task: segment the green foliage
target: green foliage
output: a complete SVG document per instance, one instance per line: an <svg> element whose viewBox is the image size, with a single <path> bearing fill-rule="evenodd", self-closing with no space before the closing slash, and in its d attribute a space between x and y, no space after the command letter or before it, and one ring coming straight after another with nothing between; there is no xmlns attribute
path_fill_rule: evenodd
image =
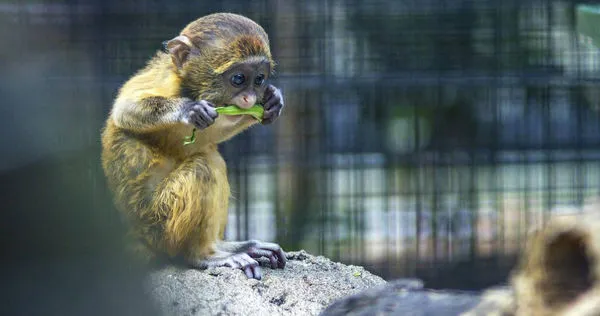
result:
<svg viewBox="0 0 600 316"><path fill-rule="evenodd" d="M264 109L260 104L256 104L250 108L246 109L240 108L234 105L225 106L216 108L217 113L224 115L248 115L252 116L260 122L262 119L264 113ZM187 145L195 143L196 137L195 133L197 128L193 128L191 136L186 136L183 144Z"/></svg>
<svg viewBox="0 0 600 316"><path fill-rule="evenodd" d="M600 5L578 5L576 11L576 28L577 32L589 38L595 46L600 47Z"/></svg>

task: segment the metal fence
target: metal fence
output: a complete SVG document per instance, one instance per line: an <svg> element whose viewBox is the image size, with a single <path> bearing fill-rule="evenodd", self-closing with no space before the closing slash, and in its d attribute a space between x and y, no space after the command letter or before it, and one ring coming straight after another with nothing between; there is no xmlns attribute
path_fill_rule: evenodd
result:
<svg viewBox="0 0 600 316"><path fill-rule="evenodd" d="M257 127L221 146L228 163L234 196L226 237L233 239L255 238L279 241L286 249L303 248L347 263L362 264L388 278L419 275L449 287L472 288L483 286L493 264L518 252L527 229L543 221L550 212L565 212L596 196L600 187L600 131L597 88L600 50L581 40L575 29L575 4L567 1L468 1L276 1L260 0L215 2L107 1L92 4L56 1L6 2L0 5L5 39L28 52L10 67L15 70L25 62L36 66L36 76L19 68L20 79L32 82L37 89L58 95L52 104L60 120L53 133L38 136L39 146L23 153L60 154L81 148L97 150L99 132L118 87L158 49L163 40L173 37L185 24L198 17L215 11L231 11L249 16L264 26L271 38L273 54L279 64L274 82L283 89L287 104L282 118L272 127ZM461 271L457 262L479 269L441 281L435 273L451 266ZM89 160L89 180L100 188L103 184L97 160ZM19 27L21 34L7 31Z"/></svg>

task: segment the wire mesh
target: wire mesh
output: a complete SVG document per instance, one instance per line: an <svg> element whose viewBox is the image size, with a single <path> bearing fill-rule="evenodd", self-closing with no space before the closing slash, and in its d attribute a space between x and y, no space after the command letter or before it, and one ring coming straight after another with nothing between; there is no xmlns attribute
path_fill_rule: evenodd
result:
<svg viewBox="0 0 600 316"><path fill-rule="evenodd" d="M575 29L575 3L564 1L467 1L279 1L259 0L216 2L124 1L84 2L44 1L4 1L0 6L1 36L28 52L6 66L33 62L40 66L36 87L59 94L52 110L65 119L63 127L44 137L50 144L40 155L80 148L97 148L100 130L119 86L148 60L164 40L175 36L183 26L197 17L217 11L231 11L252 17L268 31L278 67L273 83L282 88L287 103L282 117L272 126L254 128L221 146L228 165L233 194L227 237L231 239L253 238L275 240L288 249L303 249L349 263L366 265L385 278L420 275L431 279L429 284L464 288L485 286L490 267L516 254L528 229L544 220L550 212L567 212L597 195L599 187L600 126L597 121L599 49L582 40ZM102 187L101 173L96 160L89 160L90 180ZM453 279L439 275L445 269L471 268L468 273L455 273ZM18 34L8 32L14 27L24 31Z"/></svg>

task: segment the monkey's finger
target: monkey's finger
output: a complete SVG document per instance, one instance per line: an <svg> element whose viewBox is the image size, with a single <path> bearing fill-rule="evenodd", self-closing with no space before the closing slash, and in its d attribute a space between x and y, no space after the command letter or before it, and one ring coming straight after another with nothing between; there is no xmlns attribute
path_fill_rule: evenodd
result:
<svg viewBox="0 0 600 316"><path fill-rule="evenodd" d="M253 278L259 280L263 279L262 278L262 275L260 267L256 266L248 266L243 268L244 272L248 278Z"/></svg>
<svg viewBox="0 0 600 316"><path fill-rule="evenodd" d="M263 96L263 102L269 99L272 95L275 87L272 85L268 85L265 89Z"/></svg>
<svg viewBox="0 0 600 316"><path fill-rule="evenodd" d="M262 279L262 272L260 266L257 265L257 266L252 267L253 271L253 272L255 279L260 280Z"/></svg>
<svg viewBox="0 0 600 316"><path fill-rule="evenodd" d="M192 110L187 113L187 117L183 120L188 124L191 124L197 126L198 124L198 115L196 111Z"/></svg>
<svg viewBox="0 0 600 316"><path fill-rule="evenodd" d="M193 125L199 129L203 129L209 126L212 123L210 123L206 121L204 116L207 116L207 114L203 114L200 112L194 112L194 114L191 118Z"/></svg>
<svg viewBox="0 0 600 316"><path fill-rule="evenodd" d="M263 105L264 110L267 111L271 109L273 107L277 105L281 104L281 99L279 96L275 95L274 95L267 99L266 98L266 102Z"/></svg>
<svg viewBox="0 0 600 316"><path fill-rule="evenodd" d="M207 127L208 126L207 123L198 117L195 117L193 120L193 125L198 129L203 129Z"/></svg>
<svg viewBox="0 0 600 316"><path fill-rule="evenodd" d="M268 243L270 244L266 244L264 248L265 248L274 252L278 258L279 268L284 268L286 264L286 257L285 253L282 248L278 245L273 243Z"/></svg>
<svg viewBox="0 0 600 316"><path fill-rule="evenodd" d="M285 267L287 260L287 259L286 255L284 251L280 249L277 253L279 260L279 268L283 269Z"/></svg>
<svg viewBox="0 0 600 316"><path fill-rule="evenodd" d="M270 251L276 255L278 259L279 266L280 268L284 268L286 263L286 257L285 253L281 247L278 244L265 242L266 243L262 243L259 245L261 249Z"/></svg>
<svg viewBox="0 0 600 316"><path fill-rule="evenodd" d="M272 254L268 256L269 260L270 260L271 266L272 269L276 269L278 266L278 260L275 255Z"/></svg>
<svg viewBox="0 0 600 316"><path fill-rule="evenodd" d="M200 109L198 110L200 118L205 122L207 126L212 124L214 121L213 116L212 118L210 114L209 116L208 109L210 108L204 107L200 107Z"/></svg>
<svg viewBox="0 0 600 316"><path fill-rule="evenodd" d="M272 107L264 112L263 117L265 116L272 117L278 117L283 107L281 104L279 104Z"/></svg>
<svg viewBox="0 0 600 316"><path fill-rule="evenodd" d="M254 274L253 270L251 266L246 266L242 268L242 269L247 277L250 278L254 278Z"/></svg>
<svg viewBox="0 0 600 316"><path fill-rule="evenodd" d="M242 266L258 266L258 262L250 257L248 254L244 253L237 255L234 258L234 260L240 264Z"/></svg>
<svg viewBox="0 0 600 316"><path fill-rule="evenodd" d="M201 111L204 112L211 116L211 117L215 117L219 114L216 111L216 107L214 104L207 101L201 100L203 101L198 102L196 106L197 107L203 110Z"/></svg>
<svg viewBox="0 0 600 316"><path fill-rule="evenodd" d="M269 250L255 248L251 248L248 252L249 255L254 258L264 257L268 258L271 264L271 268L276 269L278 266L278 260L276 256L273 251Z"/></svg>
<svg viewBox="0 0 600 316"><path fill-rule="evenodd" d="M241 266L236 262L235 261L232 257L225 259L222 265L223 266L229 267L232 268L238 268Z"/></svg>
<svg viewBox="0 0 600 316"><path fill-rule="evenodd" d="M273 122L279 117L281 110L281 108L272 108L271 110L264 112L263 117L262 124L269 124Z"/></svg>
<svg viewBox="0 0 600 316"><path fill-rule="evenodd" d="M270 84L266 87L263 99L266 100L268 100L269 99L279 91L279 89L274 86L275 85Z"/></svg>
<svg viewBox="0 0 600 316"><path fill-rule="evenodd" d="M272 123L274 121L272 120L274 119L270 118L265 119L263 116L263 120L262 118L261 123L263 125L267 125Z"/></svg>
<svg viewBox="0 0 600 316"><path fill-rule="evenodd" d="M255 278L260 280L261 276L260 270L258 262L249 257L247 254L243 254L243 255L235 257L236 261L240 264L247 276L251 278Z"/></svg>
<svg viewBox="0 0 600 316"><path fill-rule="evenodd" d="M253 247L251 247L247 252L250 257L255 258L266 257L272 254L271 253L271 252L267 250L262 249Z"/></svg>
<svg viewBox="0 0 600 316"><path fill-rule="evenodd" d="M218 113L213 105L209 103L205 108L204 108L206 112L209 116L210 118L214 119L218 117Z"/></svg>
<svg viewBox="0 0 600 316"><path fill-rule="evenodd" d="M237 267L243 268L247 266L247 264L245 264L244 260L243 260L237 256L232 256L231 259L235 263Z"/></svg>

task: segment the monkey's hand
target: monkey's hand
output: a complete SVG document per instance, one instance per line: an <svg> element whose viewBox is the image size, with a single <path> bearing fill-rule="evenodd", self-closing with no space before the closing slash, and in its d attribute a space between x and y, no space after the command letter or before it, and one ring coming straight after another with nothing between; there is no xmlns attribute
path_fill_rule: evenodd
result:
<svg viewBox="0 0 600 316"><path fill-rule="evenodd" d="M217 267L228 267L243 270L247 277L260 280L262 277L261 269L257 261L253 259L246 253L233 253L222 251L217 251L214 255L206 259L190 262L192 266L202 269Z"/></svg>
<svg viewBox="0 0 600 316"><path fill-rule="evenodd" d="M282 94L279 89L272 85L268 85L265 91L263 99L264 114L263 115L262 124L266 125L271 123L275 121L279 117L284 106L284 102Z"/></svg>
<svg viewBox="0 0 600 316"><path fill-rule="evenodd" d="M279 245L275 243L271 243L254 240L248 240L250 241L232 242L221 241L217 246L218 250L236 253L244 253L253 258L267 258L270 262L271 268L275 269L279 268L284 269L286 262L286 257L285 253Z"/></svg>
<svg viewBox="0 0 600 316"><path fill-rule="evenodd" d="M218 115L213 104L204 100L198 101L189 100L184 103L182 110L181 120L183 123L193 125L196 129L201 130L206 128L213 124Z"/></svg>

